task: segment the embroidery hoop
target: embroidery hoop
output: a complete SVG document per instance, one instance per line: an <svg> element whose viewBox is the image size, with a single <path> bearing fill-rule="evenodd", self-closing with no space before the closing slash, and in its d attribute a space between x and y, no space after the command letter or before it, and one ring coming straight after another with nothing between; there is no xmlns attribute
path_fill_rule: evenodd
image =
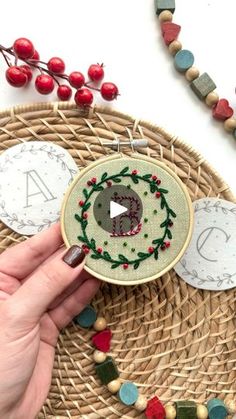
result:
<svg viewBox="0 0 236 419"><path fill-rule="evenodd" d="M85 264L85 270L91 274L104 281L123 286L143 284L158 278L170 270L180 260L188 246L192 235L193 227L193 212L192 203L187 189L176 174L172 170L162 163L147 156L142 156L140 157L138 153L132 153L129 157L138 161L142 160L156 165L157 169L160 167L168 173L176 182L184 193L184 196L187 202L190 222L189 223L189 228L187 236L181 250L168 266L161 270L156 272L154 275L146 277L142 279L134 280L129 279L125 280L114 279L104 275L94 270ZM72 244L71 240L69 240L65 229L65 214L68 201L75 187L80 179L84 177L86 178L86 174L104 163L122 159L126 157L123 153L119 152L109 157L100 159L86 167L84 170L80 171L71 184L65 196L62 207L61 216L61 228L63 239L68 249ZM128 275L132 276L133 271L131 268ZM77 241L77 244L81 245L81 242ZM158 260L157 262L157 270L158 268ZM120 275L122 275L121 271Z"/></svg>

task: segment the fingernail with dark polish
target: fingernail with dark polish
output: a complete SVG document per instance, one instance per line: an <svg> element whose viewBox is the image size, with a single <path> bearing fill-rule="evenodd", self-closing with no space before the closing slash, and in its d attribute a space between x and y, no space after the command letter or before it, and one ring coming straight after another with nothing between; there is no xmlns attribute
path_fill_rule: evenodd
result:
<svg viewBox="0 0 236 419"><path fill-rule="evenodd" d="M63 258L63 261L69 265L70 267L74 268L80 264L84 259L85 258L85 254L83 250L80 246L74 245L70 247L70 248L66 253Z"/></svg>

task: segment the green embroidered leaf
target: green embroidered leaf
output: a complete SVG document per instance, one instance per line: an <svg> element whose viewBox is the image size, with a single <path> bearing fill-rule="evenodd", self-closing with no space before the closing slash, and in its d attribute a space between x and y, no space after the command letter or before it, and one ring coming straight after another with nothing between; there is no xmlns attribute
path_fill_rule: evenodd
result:
<svg viewBox="0 0 236 419"><path fill-rule="evenodd" d="M88 202L83 206L83 212L85 212L90 208L91 204L92 203Z"/></svg>
<svg viewBox="0 0 236 419"><path fill-rule="evenodd" d="M101 258L100 254L92 254L91 257L92 258L97 260Z"/></svg>
<svg viewBox="0 0 236 419"><path fill-rule="evenodd" d="M110 254L106 251L104 251L103 254L106 259L111 260L111 258Z"/></svg>
<svg viewBox="0 0 236 419"><path fill-rule="evenodd" d="M82 220L82 218L77 214L75 214L75 219L79 222L83 221Z"/></svg>
<svg viewBox="0 0 236 419"><path fill-rule="evenodd" d="M89 193L88 193L87 189L83 189L83 193L86 199L87 198L88 198Z"/></svg>
<svg viewBox="0 0 236 419"><path fill-rule="evenodd" d="M155 260L157 260L159 255L158 250L158 248L156 248L154 252L154 256Z"/></svg>
<svg viewBox="0 0 236 419"><path fill-rule="evenodd" d="M172 234L170 230L168 229L167 231L167 235L169 239L172 239Z"/></svg>
<svg viewBox="0 0 236 419"><path fill-rule="evenodd" d="M152 174L147 174L142 177L144 178L142 179L147 180L152 177Z"/></svg>
<svg viewBox="0 0 236 419"><path fill-rule="evenodd" d="M150 183L150 189L151 193L152 193L156 192L157 188L156 184Z"/></svg>
<svg viewBox="0 0 236 419"><path fill-rule="evenodd" d="M124 262L128 262L128 260L124 255L120 254L118 256L121 261Z"/></svg>
<svg viewBox="0 0 236 419"><path fill-rule="evenodd" d="M161 229L162 228L166 226L167 226L168 222L168 220L166 220L160 224Z"/></svg>
<svg viewBox="0 0 236 419"><path fill-rule="evenodd" d="M140 263L141 262L137 261L134 263L134 268L135 270L139 267Z"/></svg>
<svg viewBox="0 0 236 419"><path fill-rule="evenodd" d="M103 191L104 190L103 186L100 185L100 186L95 185L93 188L94 191Z"/></svg>
<svg viewBox="0 0 236 419"><path fill-rule="evenodd" d="M158 188L158 191L164 194L167 194L168 192L168 190L160 188Z"/></svg>
<svg viewBox="0 0 236 419"><path fill-rule="evenodd" d="M111 269L114 269L120 266L120 263L118 262L116 263L114 263L111 267Z"/></svg>
<svg viewBox="0 0 236 419"><path fill-rule="evenodd" d="M86 243L87 243L87 239L86 238L82 236L78 236L77 238L78 240L83 242Z"/></svg>
<svg viewBox="0 0 236 419"><path fill-rule="evenodd" d="M147 254L142 252L138 252L138 256L141 258L148 256L147 255Z"/></svg>
<svg viewBox="0 0 236 419"><path fill-rule="evenodd" d="M106 177L107 179L108 173L107 172L103 173L103 174L101 178L101 181L105 181Z"/></svg>
<svg viewBox="0 0 236 419"><path fill-rule="evenodd" d="M162 197L161 200L161 208L162 210L165 206L165 204L166 202L164 197Z"/></svg>
<svg viewBox="0 0 236 419"><path fill-rule="evenodd" d="M172 217L176 218L176 214L170 207L169 210L169 215L170 213Z"/></svg>
<svg viewBox="0 0 236 419"><path fill-rule="evenodd" d="M88 222L87 220L82 220L81 223L82 228L85 229L86 229Z"/></svg>
<svg viewBox="0 0 236 419"><path fill-rule="evenodd" d="M114 183L120 183L121 181L121 179L117 177L116 177L114 178L113 179Z"/></svg>
<svg viewBox="0 0 236 419"><path fill-rule="evenodd" d="M128 165L126 168L125 166L125 168L121 170L120 175L122 175L126 173L129 169Z"/></svg>
<svg viewBox="0 0 236 419"><path fill-rule="evenodd" d="M136 184L140 183L139 182L138 178L134 175L131 176L132 181Z"/></svg>
<svg viewBox="0 0 236 419"><path fill-rule="evenodd" d="M96 248L96 243L94 239L92 238L90 242L90 245L93 250L97 249Z"/></svg>
<svg viewBox="0 0 236 419"><path fill-rule="evenodd" d="M161 244L162 243L162 239L158 238L160 239L156 239L152 241L152 244Z"/></svg>

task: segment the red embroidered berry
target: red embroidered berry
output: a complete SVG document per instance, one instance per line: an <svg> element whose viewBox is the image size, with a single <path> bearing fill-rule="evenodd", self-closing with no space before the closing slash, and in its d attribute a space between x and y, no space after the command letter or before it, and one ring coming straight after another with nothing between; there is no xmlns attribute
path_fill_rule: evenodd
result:
<svg viewBox="0 0 236 419"><path fill-rule="evenodd" d="M161 193L159 192L160 191L156 192L155 196L157 197L155 198L160 198L161 197Z"/></svg>
<svg viewBox="0 0 236 419"><path fill-rule="evenodd" d="M136 169L132 170L132 175L137 175L138 171L139 170Z"/></svg>
<svg viewBox="0 0 236 419"><path fill-rule="evenodd" d="M126 264L123 264L123 269L126 269L124 270L128 269L129 266L128 263L124 263Z"/></svg>
<svg viewBox="0 0 236 419"><path fill-rule="evenodd" d="M107 186L110 187L112 186L112 180L111 182L110 180L106 182Z"/></svg>
<svg viewBox="0 0 236 419"><path fill-rule="evenodd" d="M57 90L57 95L60 100L65 101L69 100L71 98L72 94L72 90L70 86L66 85L60 85Z"/></svg>
<svg viewBox="0 0 236 419"><path fill-rule="evenodd" d="M28 81L29 83L32 79L33 73L31 67L29 65L25 64L26 65L21 65L20 68L23 72L24 73L27 75Z"/></svg>
<svg viewBox="0 0 236 419"><path fill-rule="evenodd" d="M106 82L107 83L103 83L101 87L101 94L104 100L111 101L117 98L119 92L117 87L114 83Z"/></svg>
<svg viewBox="0 0 236 419"><path fill-rule="evenodd" d="M92 92L88 89L87 88L83 88L78 90L77 91L74 98L77 105L80 106L84 107L89 106L92 104L93 100L93 96Z"/></svg>
<svg viewBox="0 0 236 419"><path fill-rule="evenodd" d="M84 253L87 254L91 251L90 250L89 248L85 246L83 249Z"/></svg>
<svg viewBox="0 0 236 419"><path fill-rule="evenodd" d="M156 181L157 180L157 176L155 175L153 175L152 178L152 180Z"/></svg>
<svg viewBox="0 0 236 419"><path fill-rule="evenodd" d="M19 38L14 42L13 47L13 49L16 55L20 58L25 59L29 59L33 57L35 50L35 49L32 42L29 39L25 38L21 37L23 38Z"/></svg>
<svg viewBox="0 0 236 419"><path fill-rule="evenodd" d="M88 187L89 186L93 185L92 184L92 183L89 179L87 182Z"/></svg>
<svg viewBox="0 0 236 419"><path fill-rule="evenodd" d="M35 81L35 86L37 91L41 94L50 94L54 89L55 84L53 79L50 75L46 74L40 74L42 75L38 75Z"/></svg>
<svg viewBox="0 0 236 419"><path fill-rule="evenodd" d="M150 247L149 246L148 251L151 255L154 251L155 250L154 247Z"/></svg>
<svg viewBox="0 0 236 419"><path fill-rule="evenodd" d="M156 181L157 185L160 185L161 184L161 180L159 179Z"/></svg>
<svg viewBox="0 0 236 419"><path fill-rule="evenodd" d="M98 246L97 251L100 255L103 251L104 250L100 247L99 248Z"/></svg>
<svg viewBox="0 0 236 419"><path fill-rule="evenodd" d="M71 86L75 88L79 89L83 86L85 82L85 78L83 74L81 72L75 71L69 75L69 79L68 79Z"/></svg>
<svg viewBox="0 0 236 419"><path fill-rule="evenodd" d="M173 221L171 220L170 219L168 223L169 227L172 227L173 225Z"/></svg>
<svg viewBox="0 0 236 419"><path fill-rule="evenodd" d="M6 76L6 78L9 84L15 87L21 87L25 85L28 81L28 78L25 72L23 72L21 68L17 66L12 66L7 69L5 74Z"/></svg>
<svg viewBox="0 0 236 419"><path fill-rule="evenodd" d="M103 64L102 65L98 64L93 64L89 67L88 71L88 75L91 80L95 81L99 81L103 79L104 75Z"/></svg>
<svg viewBox="0 0 236 419"><path fill-rule="evenodd" d="M96 176L95 178L94 176L91 180L92 185L93 184L96 184L97 180Z"/></svg>
<svg viewBox="0 0 236 419"><path fill-rule="evenodd" d="M79 201L79 206L82 207L84 206L84 201L82 200Z"/></svg>
<svg viewBox="0 0 236 419"><path fill-rule="evenodd" d="M168 241L165 242L165 247L168 248L170 247L171 243Z"/></svg>
<svg viewBox="0 0 236 419"><path fill-rule="evenodd" d="M84 212L83 215L83 219L87 219L88 217L88 213Z"/></svg>
<svg viewBox="0 0 236 419"><path fill-rule="evenodd" d="M63 60L61 58L57 57L51 57L47 64L48 69L52 72L58 74L63 74L65 70L65 64Z"/></svg>
<svg viewBox="0 0 236 419"><path fill-rule="evenodd" d="M38 61L40 58L40 56L37 50L35 50L33 56L32 55L31 60L33 60Z"/></svg>
<svg viewBox="0 0 236 419"><path fill-rule="evenodd" d="M161 250L164 251L166 248L165 244L162 244L161 246Z"/></svg>

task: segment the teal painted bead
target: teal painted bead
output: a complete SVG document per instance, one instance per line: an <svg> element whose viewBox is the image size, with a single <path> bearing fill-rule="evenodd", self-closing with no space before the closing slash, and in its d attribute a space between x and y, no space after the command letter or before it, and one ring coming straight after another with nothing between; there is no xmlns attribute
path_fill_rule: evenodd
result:
<svg viewBox="0 0 236 419"><path fill-rule="evenodd" d="M168 10L172 13L176 12L175 11L175 0L155 0L155 4L156 14L159 15L162 11L167 10Z"/></svg>
<svg viewBox="0 0 236 419"><path fill-rule="evenodd" d="M107 357L107 358L103 363L97 364L95 366L96 372L102 383L106 385L119 377L119 373L117 368L112 358L111 357Z"/></svg>
<svg viewBox="0 0 236 419"><path fill-rule="evenodd" d="M193 401L179 401L177 402L176 403L176 408L177 418L180 419L197 419L197 406L195 402Z"/></svg>
<svg viewBox="0 0 236 419"><path fill-rule="evenodd" d="M138 397L138 389L136 385L134 383L130 382L126 382L122 384L118 393L120 400L124 405L130 406L134 404L137 401Z"/></svg>
<svg viewBox="0 0 236 419"><path fill-rule="evenodd" d="M88 328L92 326L96 320L97 316L96 312L92 306L89 305L85 307L85 308L81 313L74 318L74 322L80 326L84 328Z"/></svg>
<svg viewBox="0 0 236 419"><path fill-rule="evenodd" d="M179 72L186 72L189 68L193 66L194 60L194 56L191 51L187 50L181 50L175 55L174 59L174 63L176 68Z"/></svg>
<svg viewBox="0 0 236 419"><path fill-rule="evenodd" d="M225 419L227 416L228 415L226 407L223 401L219 399L215 398L210 400L207 403L207 407L208 411L209 419Z"/></svg>
<svg viewBox="0 0 236 419"><path fill-rule="evenodd" d="M190 86L193 91L197 96L200 100L204 100L207 95L216 89L216 86L214 82L207 73L203 73L202 75L193 81L192 82L190 85Z"/></svg>

